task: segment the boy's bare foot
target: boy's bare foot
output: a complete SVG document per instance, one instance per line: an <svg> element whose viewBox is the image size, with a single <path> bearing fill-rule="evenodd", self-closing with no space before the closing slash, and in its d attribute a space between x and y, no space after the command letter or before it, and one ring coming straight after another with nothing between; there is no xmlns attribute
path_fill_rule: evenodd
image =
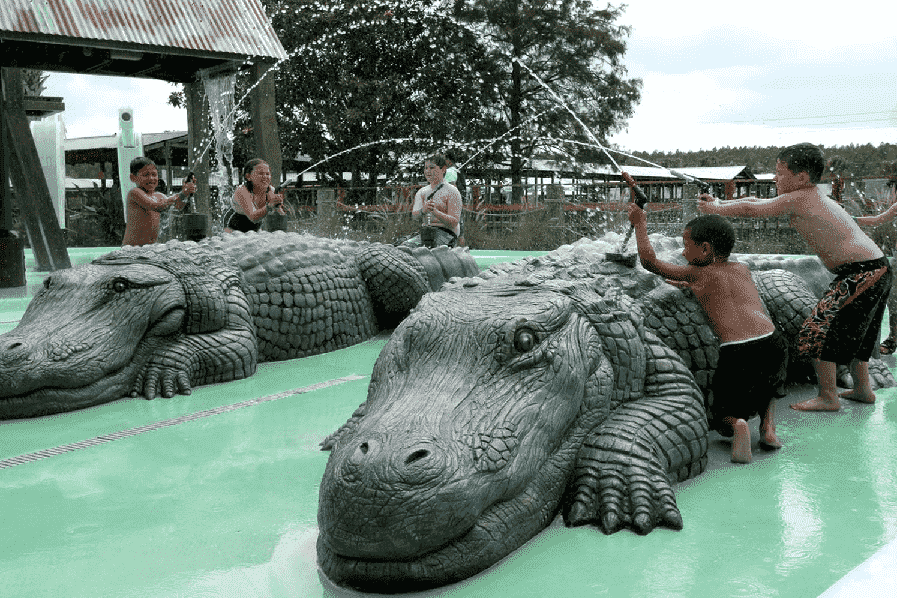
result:
<svg viewBox="0 0 897 598"><path fill-rule="evenodd" d="M862 403L871 404L875 403L876 397L874 393L868 394L853 389L844 392L838 395L842 398Z"/></svg>
<svg viewBox="0 0 897 598"><path fill-rule="evenodd" d="M815 411L836 412L840 410L840 400L836 397L834 400L824 399L820 397L816 397L799 403L791 404L790 407L795 410L802 411Z"/></svg>
<svg viewBox="0 0 897 598"><path fill-rule="evenodd" d="M761 430L761 437L759 442L760 447L766 450L777 450L782 448L782 444L777 437L774 432L764 434Z"/></svg>
<svg viewBox="0 0 897 598"><path fill-rule="evenodd" d="M733 425L734 434L732 444L732 454L731 461L737 463L749 463L752 461L751 446L751 437L747 422L743 419L737 419Z"/></svg>

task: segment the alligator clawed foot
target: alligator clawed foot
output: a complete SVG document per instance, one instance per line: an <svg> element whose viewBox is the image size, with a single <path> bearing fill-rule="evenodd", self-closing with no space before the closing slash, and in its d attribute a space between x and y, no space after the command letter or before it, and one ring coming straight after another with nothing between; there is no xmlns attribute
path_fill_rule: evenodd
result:
<svg viewBox="0 0 897 598"><path fill-rule="evenodd" d="M163 398L171 398L178 394L190 395L192 390L189 377L185 371L164 370L157 367L151 367L141 374L137 376L130 394L131 397L143 396L146 400L152 400L159 396Z"/></svg>
<svg viewBox="0 0 897 598"><path fill-rule="evenodd" d="M641 535L647 534L657 527L662 526L677 530L683 528L682 517L676 505L674 494L667 477L655 463L637 461L621 468L619 463L591 463L598 468L598 475L582 477L577 483L578 489L568 507L565 516L567 526L579 526L591 523L595 524L606 534L612 534L626 527Z"/></svg>

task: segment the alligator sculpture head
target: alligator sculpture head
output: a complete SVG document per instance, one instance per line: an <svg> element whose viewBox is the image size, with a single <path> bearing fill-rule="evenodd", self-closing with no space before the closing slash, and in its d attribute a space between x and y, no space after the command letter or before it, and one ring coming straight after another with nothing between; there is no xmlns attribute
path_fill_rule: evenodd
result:
<svg viewBox="0 0 897 598"><path fill-rule="evenodd" d="M0 419L30 417L82 408L129 396L170 397L199 385L239 379L254 374L258 362L288 359L342 348L365 340L400 321L422 296L450 278L479 272L469 253L445 248L407 253L388 245L342 241L281 232L225 235L197 243L171 242L163 245L127 247L98 258L92 263L48 275L16 328L0 337Z"/></svg>
<svg viewBox="0 0 897 598"><path fill-rule="evenodd" d="M194 247L189 254L179 247L161 254L132 248L109 254L87 265L59 271L47 277L14 330L0 336L0 417L27 417L81 408L139 394L171 396L177 392L190 393L190 385L183 372L189 372L196 356L181 351L177 344L188 334L199 335L223 330L238 343L253 333L249 317L249 308L237 268L219 255ZM182 368L163 368L153 361L164 351L170 359L182 359ZM246 374L253 372L256 364L251 360L234 369Z"/></svg>
<svg viewBox="0 0 897 598"><path fill-rule="evenodd" d="M324 441L323 448L332 450L320 487L318 561L322 571L336 584L377 592L404 592L453 583L485 569L521 546L560 514L567 525L595 524L607 534L626 527L645 534L657 526L683 527L671 485L701 472L705 466L708 429L706 407L713 407L710 386L720 347L694 294L671 287L643 269L606 261L607 244L585 240L542 256L494 266L476 278L453 281L438 294L426 295L387 342L374 368L367 399L344 425ZM752 260L755 280L774 322L790 340L817 302L802 276L824 279L824 267L815 257L801 260ZM654 238L665 260L675 261L682 247L673 239ZM873 383L893 387L894 379L883 366Z"/></svg>
<svg viewBox="0 0 897 598"><path fill-rule="evenodd" d="M592 281L493 280L456 284L454 289L428 295L394 332L375 365L366 402L347 423L324 443L332 450L320 490L318 555L322 569L334 582L370 591L408 591L457 581L486 568L514 550L549 524L564 501L564 516L570 525L598 521L610 532L625 524L645 533L657 525L681 527L668 476L702 468L706 451L706 425L700 393L683 364L644 330L636 305L617 289L601 289ZM639 419L650 406L653 421L673 407L691 433L684 451L668 452L649 438L638 448L615 451L610 444L627 442L617 431L612 414ZM631 485L643 485L642 492L620 501ZM667 372L668 381L661 389L657 369ZM673 390L665 406L656 398ZM605 430L607 423L615 430L613 438Z"/></svg>

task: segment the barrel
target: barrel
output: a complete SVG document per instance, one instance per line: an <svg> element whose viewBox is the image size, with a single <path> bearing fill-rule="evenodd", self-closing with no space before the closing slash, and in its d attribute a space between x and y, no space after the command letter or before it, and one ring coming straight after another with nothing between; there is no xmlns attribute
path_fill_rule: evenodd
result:
<svg viewBox="0 0 897 598"><path fill-rule="evenodd" d="M206 236L208 217L204 214L184 214L181 221L182 229L185 240L198 241L202 239Z"/></svg>
<svg viewBox="0 0 897 598"><path fill-rule="evenodd" d="M287 229L289 217L285 214L281 214L274 212L268 214L265 219L265 227L267 230L272 232L277 231L286 231Z"/></svg>

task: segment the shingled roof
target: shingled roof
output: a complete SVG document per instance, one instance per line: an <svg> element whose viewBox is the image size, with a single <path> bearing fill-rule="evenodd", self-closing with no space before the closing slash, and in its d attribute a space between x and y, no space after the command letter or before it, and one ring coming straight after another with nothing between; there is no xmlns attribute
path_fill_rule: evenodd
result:
<svg viewBox="0 0 897 598"><path fill-rule="evenodd" d="M259 0L77 0L1 0L0 5L0 62L1 66L107 75L153 78L179 82L190 82L201 69L233 70L250 60L279 61L287 56L269 21Z"/></svg>

